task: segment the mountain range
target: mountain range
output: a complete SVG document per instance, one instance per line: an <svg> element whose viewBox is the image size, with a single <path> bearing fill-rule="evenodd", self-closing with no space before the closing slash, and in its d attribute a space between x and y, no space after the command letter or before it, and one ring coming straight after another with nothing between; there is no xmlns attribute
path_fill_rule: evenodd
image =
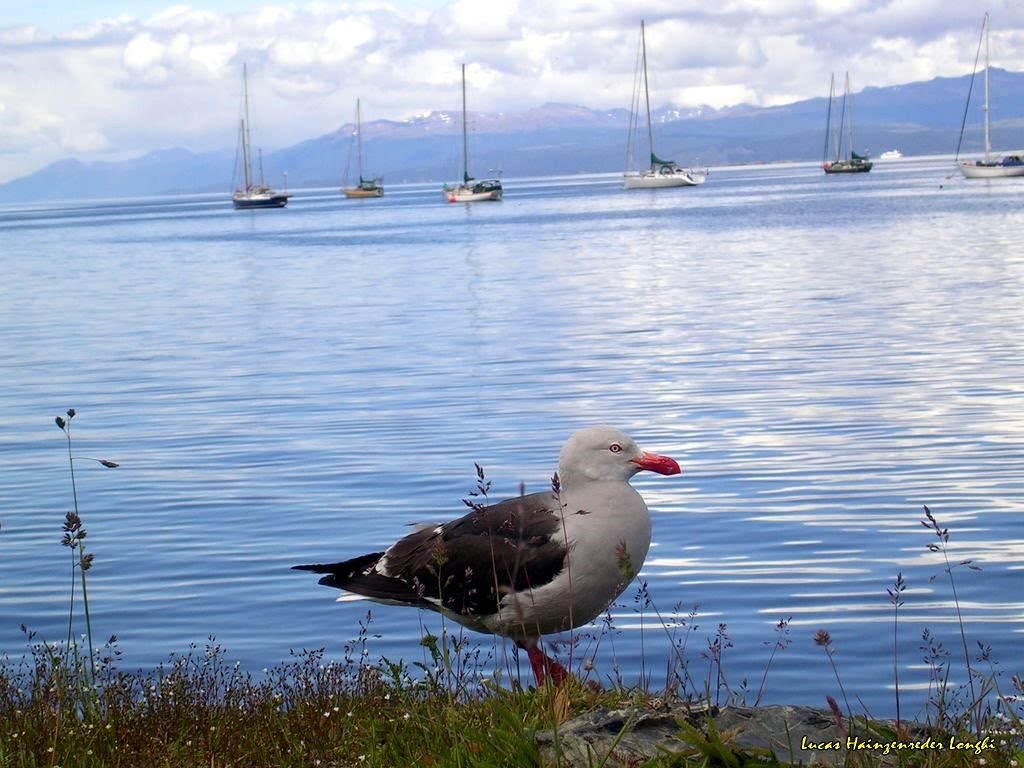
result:
<svg viewBox="0 0 1024 768"><path fill-rule="evenodd" d="M480 177L500 167L506 177L622 171L630 113L626 109L596 110L577 105L549 103L525 111L504 113L469 112L471 168ZM652 113L658 154L688 165L715 166L765 162L821 160L823 152L828 98L820 97L774 107L735 106L721 109L662 107ZM973 88L961 153L982 152L980 80L968 75L886 87L868 87L852 96L856 151L875 155L896 147L905 154L954 154L964 120L968 88ZM132 160L113 162L84 162L74 159L61 160L38 171L0 185L0 203L230 191L235 149L199 154L176 148L156 150ZM461 172L460 115L449 111L436 111L401 121L385 120L363 122L362 137L365 175L383 176L385 183L455 180ZM346 123L333 132L264 154L263 163L268 181L280 187L286 171L290 188L341 186L355 126ZM1024 147L1024 74L993 68L990 77L993 144L1004 150Z"/></svg>

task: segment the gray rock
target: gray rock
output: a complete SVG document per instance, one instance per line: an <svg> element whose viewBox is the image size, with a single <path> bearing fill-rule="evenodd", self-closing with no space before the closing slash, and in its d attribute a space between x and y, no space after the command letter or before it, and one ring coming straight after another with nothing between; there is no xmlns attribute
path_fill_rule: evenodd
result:
<svg viewBox="0 0 1024 768"><path fill-rule="evenodd" d="M577 768L636 766L657 756L677 753L691 746L684 737L687 724L707 735L710 716L721 740L732 749L763 760L771 760L771 753L783 764L802 766L843 766L847 751L847 734L828 711L799 706L729 707L708 711L695 711L691 708L667 706L659 709L635 708L594 710L564 723L558 730L541 732L537 736L542 766L559 766ZM865 733L862 725L855 733Z"/></svg>

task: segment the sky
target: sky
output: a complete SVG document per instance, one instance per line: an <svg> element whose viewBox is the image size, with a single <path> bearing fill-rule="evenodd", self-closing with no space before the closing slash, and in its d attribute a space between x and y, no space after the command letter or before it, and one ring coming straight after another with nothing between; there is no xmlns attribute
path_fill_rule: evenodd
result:
<svg viewBox="0 0 1024 768"><path fill-rule="evenodd" d="M324 0L280 2L253 0L36 0L0 3L0 184L70 156L85 161L122 159L177 146L196 152L233 149L240 115L242 65L247 63L254 130L267 151L328 133L353 120L355 100L361 97L363 120L407 118L433 110L458 110L460 64L466 62L470 110L508 112L560 101L595 108L629 108L641 19L645 19L653 104L724 107L742 103L771 106L827 94L831 72L849 72L854 90L971 73L985 10L991 13L991 65L1024 72L1024 2L1003 0L985 5L945 0L463 0Z"/></svg>

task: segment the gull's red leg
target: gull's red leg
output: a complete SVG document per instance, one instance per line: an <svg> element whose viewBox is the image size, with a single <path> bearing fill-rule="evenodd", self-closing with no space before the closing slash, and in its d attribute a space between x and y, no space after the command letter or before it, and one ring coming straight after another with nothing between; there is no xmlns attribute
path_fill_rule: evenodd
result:
<svg viewBox="0 0 1024 768"><path fill-rule="evenodd" d="M519 643L520 647L525 648L538 686L543 685L549 678L555 686L561 685L570 675L563 665L545 655L537 643Z"/></svg>

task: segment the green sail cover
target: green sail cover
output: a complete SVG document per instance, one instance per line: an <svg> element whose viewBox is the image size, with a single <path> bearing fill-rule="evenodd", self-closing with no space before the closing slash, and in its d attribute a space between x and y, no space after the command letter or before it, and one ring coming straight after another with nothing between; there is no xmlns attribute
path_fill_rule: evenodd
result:
<svg viewBox="0 0 1024 768"><path fill-rule="evenodd" d="M868 156L863 156L851 151L851 159L857 161L865 161L869 159Z"/></svg>
<svg viewBox="0 0 1024 768"><path fill-rule="evenodd" d="M652 166L658 166L675 165L674 161L670 160L663 160L658 158L652 151L650 156Z"/></svg>

